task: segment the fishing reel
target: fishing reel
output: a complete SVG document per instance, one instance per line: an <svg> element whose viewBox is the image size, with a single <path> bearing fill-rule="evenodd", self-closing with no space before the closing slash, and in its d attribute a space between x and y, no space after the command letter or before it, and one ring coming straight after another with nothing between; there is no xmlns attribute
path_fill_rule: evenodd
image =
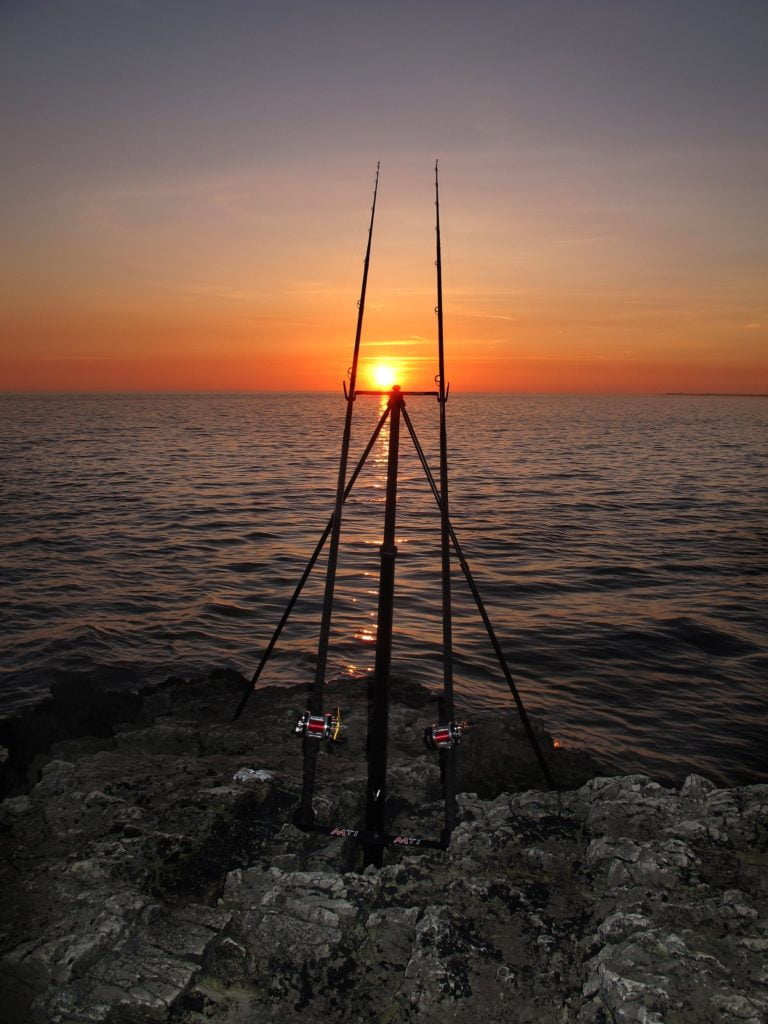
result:
<svg viewBox="0 0 768 1024"><path fill-rule="evenodd" d="M454 747L460 743L463 734L472 728L471 723L465 719L461 721L454 721L444 724L434 724L424 729L424 737L425 745L430 749L445 749Z"/></svg>
<svg viewBox="0 0 768 1024"><path fill-rule="evenodd" d="M311 739L335 742L339 739L342 728L342 718L340 708L336 708L333 713L314 715L308 710L300 715L294 729L294 734Z"/></svg>

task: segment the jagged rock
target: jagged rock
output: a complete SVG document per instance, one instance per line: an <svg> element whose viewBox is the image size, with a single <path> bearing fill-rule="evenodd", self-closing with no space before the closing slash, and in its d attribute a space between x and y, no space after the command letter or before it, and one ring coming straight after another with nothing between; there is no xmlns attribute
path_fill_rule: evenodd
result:
<svg viewBox="0 0 768 1024"><path fill-rule="evenodd" d="M174 1024L292 1023L306 1019L421 1024L449 1020L498 1024L618 1024L764 1024L768 1019L768 785L722 790L693 775L676 791L639 775L602 779L587 756L554 749L542 732L545 755L562 789L549 792L513 715L479 722L460 752L458 823L448 850L387 850L383 869L363 868L358 845L301 832L290 821L301 788L301 758L291 734L292 702L301 710L303 694L262 690L237 724L228 722L244 681L230 673L192 684L172 683L146 692L136 703L99 704L97 740L82 731L85 713L72 714L79 736L60 734L47 746L24 736L22 724L8 730L17 794L0 803L0 971L2 1024ZM438 758L418 745L435 707L423 689L402 686L402 701L391 709L390 807L396 827L411 835L438 835L443 823ZM316 810L322 822L358 826L364 814L366 699L348 684L328 697L348 704L346 743L319 754Z"/></svg>

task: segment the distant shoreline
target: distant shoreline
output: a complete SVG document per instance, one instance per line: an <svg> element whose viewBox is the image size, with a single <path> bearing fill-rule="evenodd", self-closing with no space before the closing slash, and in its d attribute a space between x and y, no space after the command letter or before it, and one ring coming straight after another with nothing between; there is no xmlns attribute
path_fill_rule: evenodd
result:
<svg viewBox="0 0 768 1024"><path fill-rule="evenodd" d="M665 392L664 397L718 397L741 398L764 398L768 397L768 393L745 393L723 392Z"/></svg>

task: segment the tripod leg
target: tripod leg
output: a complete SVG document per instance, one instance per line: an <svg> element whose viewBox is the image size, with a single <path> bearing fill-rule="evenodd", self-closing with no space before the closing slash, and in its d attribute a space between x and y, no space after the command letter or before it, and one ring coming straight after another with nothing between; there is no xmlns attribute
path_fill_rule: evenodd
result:
<svg viewBox="0 0 768 1024"><path fill-rule="evenodd" d="M330 519L316 546L294 591L251 679L247 684L241 699L233 716L233 721L238 719L242 713L248 700L255 689L259 678L283 630L331 531L331 521Z"/></svg>
<svg viewBox="0 0 768 1024"><path fill-rule="evenodd" d="M448 526L453 546L487 632L498 661L516 704L521 721L549 789L555 788L555 783L545 759L539 741L531 724L486 609L452 525ZM420 461L438 506L440 506L440 494L422 448L406 410L403 410L403 415Z"/></svg>
<svg viewBox="0 0 768 1024"><path fill-rule="evenodd" d="M240 717L279 638L331 531L333 522L333 515L325 528L296 587L251 679L244 690L243 695L233 716L233 721ZM348 497L373 448L389 414L389 409L386 409L379 420L365 449L344 491L344 501Z"/></svg>

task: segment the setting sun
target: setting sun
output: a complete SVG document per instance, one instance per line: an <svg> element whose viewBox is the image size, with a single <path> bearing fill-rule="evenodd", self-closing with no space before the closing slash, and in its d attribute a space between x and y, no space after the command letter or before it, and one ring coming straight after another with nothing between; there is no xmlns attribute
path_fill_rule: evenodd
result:
<svg viewBox="0 0 768 1024"><path fill-rule="evenodd" d="M398 379L398 372L392 364L383 362L377 362L369 369L369 373L375 387L382 389L391 389Z"/></svg>

